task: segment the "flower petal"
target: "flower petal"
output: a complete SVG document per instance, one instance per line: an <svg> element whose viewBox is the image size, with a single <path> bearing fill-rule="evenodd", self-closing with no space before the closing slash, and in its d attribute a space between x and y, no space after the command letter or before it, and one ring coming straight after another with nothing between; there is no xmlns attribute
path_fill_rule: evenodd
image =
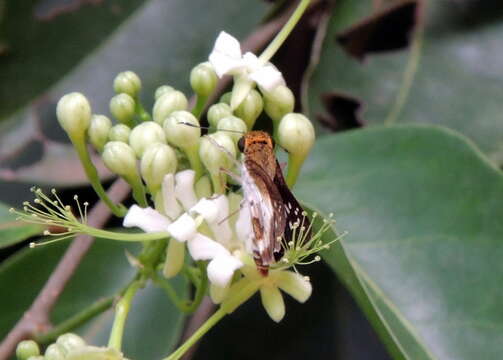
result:
<svg viewBox="0 0 503 360"><path fill-rule="evenodd" d="M180 205L176 199L175 194L175 187L174 185L175 179L173 174L169 173L164 176L162 186L162 190L164 211L168 217L173 220L177 218L181 214L183 210Z"/></svg>
<svg viewBox="0 0 503 360"><path fill-rule="evenodd" d="M207 272L210 282L218 286L223 287L227 286L232 278L234 271L240 268L243 264L243 263L231 255L221 254L215 258L208 264L207 268Z"/></svg>
<svg viewBox="0 0 503 360"><path fill-rule="evenodd" d="M231 74L232 72L239 71L244 68L244 64L242 60L242 56L240 44L238 40L226 32L222 31L217 38L213 49L209 57L209 60L218 76L221 77L226 74Z"/></svg>
<svg viewBox="0 0 503 360"><path fill-rule="evenodd" d="M174 222L167 227L167 230L172 237L176 240L180 242L184 242L188 240L193 238L196 234L196 224L193 218L186 213L181 216Z"/></svg>
<svg viewBox="0 0 503 360"><path fill-rule="evenodd" d="M137 205L132 205L123 220L123 227L138 227L146 232L155 232L166 231L171 222L169 219L150 207L142 208Z"/></svg>
<svg viewBox="0 0 503 360"><path fill-rule="evenodd" d="M307 277L297 273L290 271L279 271L274 275L276 278L276 283L279 288L291 296L298 301L302 303L306 301L310 296L312 292L312 285Z"/></svg>
<svg viewBox="0 0 503 360"><path fill-rule="evenodd" d="M239 75L234 80L234 84L231 97L231 106L232 110L235 110L247 96L252 89L254 85L253 81L249 79L247 75ZM252 129L247 129L250 130Z"/></svg>
<svg viewBox="0 0 503 360"><path fill-rule="evenodd" d="M191 256L194 260L211 260L221 255L227 256L231 256L230 252L223 246L214 240L206 236L199 233L196 233L194 237L188 241L188 249Z"/></svg>
<svg viewBox="0 0 503 360"><path fill-rule="evenodd" d="M266 284L260 288L260 291L262 303L266 311L273 321L280 322L283 318L285 314L285 306L283 298L281 293L276 286Z"/></svg>
<svg viewBox="0 0 503 360"><path fill-rule="evenodd" d="M218 207L214 200L210 200L205 198L201 198L189 211L191 213L196 213L200 215L208 222L214 222L218 215Z"/></svg>
<svg viewBox="0 0 503 360"><path fill-rule="evenodd" d="M181 242L177 241L170 241L167 248L166 253L166 258L163 269L163 275L168 279L173 277L177 275L183 267L185 255L185 244Z"/></svg>
<svg viewBox="0 0 503 360"><path fill-rule="evenodd" d="M232 231L228 222L229 216L229 204L227 196L221 195L213 200L218 210L217 216L213 222L208 222L208 224L218 242L219 242L227 248L230 248L232 237Z"/></svg>
<svg viewBox="0 0 503 360"><path fill-rule="evenodd" d="M186 211L188 210L197 203L197 197L194 190L195 174L195 170L183 170L185 171L178 172L175 176L175 194L176 198L180 201L183 207Z"/></svg>
<svg viewBox="0 0 503 360"><path fill-rule="evenodd" d="M274 66L270 65L266 65L261 67L260 67L253 71L249 74L249 78L253 80L262 88L266 91L271 91L280 85L284 85L285 82L281 73Z"/></svg>

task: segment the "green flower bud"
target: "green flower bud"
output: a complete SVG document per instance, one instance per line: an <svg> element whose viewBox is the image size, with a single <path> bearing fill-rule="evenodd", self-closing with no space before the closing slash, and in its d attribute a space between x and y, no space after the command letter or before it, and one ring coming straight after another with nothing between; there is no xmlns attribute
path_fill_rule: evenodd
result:
<svg viewBox="0 0 503 360"><path fill-rule="evenodd" d="M64 360L65 358L65 351L63 347L59 344L55 343L48 346L44 354L46 360Z"/></svg>
<svg viewBox="0 0 503 360"><path fill-rule="evenodd" d="M26 360L45 360L45 357L40 355L36 356L31 356Z"/></svg>
<svg viewBox="0 0 503 360"><path fill-rule="evenodd" d="M176 111L185 110L188 108L188 100L182 92L175 90L173 90L165 93L156 100L153 109L153 120L162 125L166 118L171 114Z"/></svg>
<svg viewBox="0 0 503 360"><path fill-rule="evenodd" d="M110 100L110 111L115 118L121 123L131 126L133 118L135 114L135 100L129 95L125 93L120 94L116 95Z"/></svg>
<svg viewBox="0 0 503 360"><path fill-rule="evenodd" d="M148 121L140 124L134 127L129 137L129 144L135 152L138 158L141 158L146 148L156 143L166 144L166 140L164 132L162 127L157 123L152 121Z"/></svg>
<svg viewBox="0 0 503 360"><path fill-rule="evenodd" d="M279 85L270 92L264 92L264 109L268 116L272 119L275 124L275 129L279 122L283 117L283 116L294 111L295 99L293 93L287 86L283 85Z"/></svg>
<svg viewBox="0 0 503 360"><path fill-rule="evenodd" d="M92 115L91 122L88 131L88 136L91 143L99 152L102 152L103 148L105 144L108 140L109 133L111 128L112 128L112 124L111 120L107 117L103 115Z"/></svg>
<svg viewBox="0 0 503 360"><path fill-rule="evenodd" d="M209 96L215 88L218 80L217 76L212 66L209 62L205 62L198 65L192 69L190 76L190 80L191 86L194 91L198 96L205 97Z"/></svg>
<svg viewBox="0 0 503 360"><path fill-rule="evenodd" d="M129 138L131 133L131 129L126 125L122 124L117 124L110 129L108 137L110 141L118 141L122 142L127 143L129 142Z"/></svg>
<svg viewBox="0 0 503 360"><path fill-rule="evenodd" d="M219 100L220 103L225 103L229 105L230 105L232 96L232 92L227 92L222 95Z"/></svg>
<svg viewBox="0 0 503 360"><path fill-rule="evenodd" d="M199 122L189 111L175 111L166 120L163 127L168 141L169 143L182 149L198 144L201 134L201 130L199 127ZM191 124L195 126L186 125L188 124Z"/></svg>
<svg viewBox="0 0 503 360"><path fill-rule="evenodd" d="M278 144L291 154L295 154L301 156L307 156L314 143L315 137L315 133L314 128L309 119L303 115L298 113L290 113L283 117L278 128Z"/></svg>
<svg viewBox="0 0 503 360"><path fill-rule="evenodd" d="M19 343L16 348L16 355L18 359L19 360L26 360L30 357L40 355L40 350L38 345L35 341L31 340L24 340Z"/></svg>
<svg viewBox="0 0 503 360"><path fill-rule="evenodd" d="M129 95L133 98L137 96L141 88L141 81L137 74L131 71L126 71L118 74L114 80L113 86L116 93L125 93Z"/></svg>
<svg viewBox="0 0 503 360"><path fill-rule="evenodd" d="M261 113L264 107L264 103L261 96L259 92L253 89L254 90L250 90L248 94L236 109L235 108L234 114L245 122L249 131L252 129L254 125L256 120Z"/></svg>
<svg viewBox="0 0 503 360"><path fill-rule="evenodd" d="M60 345L63 350L65 354L71 351L72 350L80 348L86 346L86 344L84 340L79 336L75 334L71 333L67 333L58 337L56 341L56 344Z"/></svg>
<svg viewBox="0 0 503 360"><path fill-rule="evenodd" d="M160 189L164 176L169 173L175 173L177 168L177 159L175 151L170 146L166 144L157 143L150 146L144 151L140 164L141 174L146 183L151 194L155 194Z"/></svg>
<svg viewBox="0 0 503 360"><path fill-rule="evenodd" d="M136 163L136 158L134 150L126 143L117 141L110 141L105 146L102 155L102 159L109 170L125 178L136 177L138 173Z"/></svg>
<svg viewBox="0 0 503 360"><path fill-rule="evenodd" d="M58 120L62 128L67 132L70 137L83 137L90 124L91 118L91 107L86 97L82 93L73 92L62 97L58 102L56 112Z"/></svg>
<svg viewBox="0 0 503 360"><path fill-rule="evenodd" d="M167 85L163 85L159 87L158 87L155 92L155 100L156 100L162 96L164 94L171 91L176 90L172 87Z"/></svg>
<svg viewBox="0 0 503 360"><path fill-rule="evenodd" d="M236 148L233 140L229 135L221 131L205 136L201 139L199 154L201 160L210 174L214 190L217 193L223 193L225 189L225 184L226 174L221 171L221 168L228 169L232 168L233 164L232 159L236 157Z"/></svg>
<svg viewBox="0 0 503 360"><path fill-rule="evenodd" d="M291 187L294 185L303 163L314 143L315 137L315 133L314 128L308 118L301 114L295 113L291 113L284 116L280 122L277 133L277 138L278 144L286 150L289 154L289 160L287 177L286 182Z"/></svg>
<svg viewBox="0 0 503 360"><path fill-rule="evenodd" d="M228 131L227 132L230 137L234 140L235 146L239 140L247 131L247 126L245 122L241 119L237 117L233 116L229 116L224 118L219 121L217 126L217 130L224 132Z"/></svg>
<svg viewBox="0 0 503 360"><path fill-rule="evenodd" d="M208 121L211 127L216 128L220 119L232 115L232 111L230 107L231 106L226 103L222 102L213 105L208 109L207 116Z"/></svg>

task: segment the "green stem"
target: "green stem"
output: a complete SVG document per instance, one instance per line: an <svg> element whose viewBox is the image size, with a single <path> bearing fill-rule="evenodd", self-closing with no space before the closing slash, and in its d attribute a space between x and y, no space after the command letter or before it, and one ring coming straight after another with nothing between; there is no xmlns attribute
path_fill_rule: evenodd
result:
<svg viewBox="0 0 503 360"><path fill-rule="evenodd" d="M121 204L117 205L113 203L106 193L106 192L101 183L96 169L90 158L86 144L83 137L75 138L77 137L70 137L71 140L76 150L82 165L89 180L94 190L102 201L107 205L114 214L119 217L123 217L127 213L127 209Z"/></svg>
<svg viewBox="0 0 503 360"><path fill-rule="evenodd" d="M204 171L199 155L199 145L193 145L195 146L190 146L186 147L183 149L189 161L191 167L196 173L195 180L197 180L202 176Z"/></svg>
<svg viewBox="0 0 503 360"><path fill-rule="evenodd" d="M282 29L276 36L274 39L262 53L259 57L260 62L263 64L267 63L277 51L284 42L300 19L307 7L309 6L310 0L301 0L299 4L296 9Z"/></svg>
<svg viewBox="0 0 503 360"><path fill-rule="evenodd" d="M205 334L224 317L227 313L221 309L219 309L210 317L207 320L191 337L174 352L163 360L177 360L181 358L189 348L193 345Z"/></svg>
<svg viewBox="0 0 503 360"><path fill-rule="evenodd" d="M215 325L226 315L230 313L253 296L261 284L257 282L255 282L244 284L240 289L241 291L234 293L234 296L230 296L220 308L210 317L206 321L191 337L169 356L162 360L177 360L181 358L189 348L193 345ZM248 280L240 280L244 282Z"/></svg>
<svg viewBox="0 0 503 360"><path fill-rule="evenodd" d="M226 181L225 183L226 176L222 176L226 174L224 174L219 171L218 173L210 173L210 176L214 192L214 193L219 194L224 194L226 186Z"/></svg>
<svg viewBox="0 0 503 360"><path fill-rule="evenodd" d="M57 337L74 329L83 324L92 318L100 314L110 308L113 304L115 297L111 296L97 301L87 308L84 309L56 326L47 332L34 336L35 341L40 344L46 344L55 341Z"/></svg>
<svg viewBox="0 0 503 360"><path fill-rule="evenodd" d="M208 99L208 96L202 96L196 95L197 101L196 99L196 103L193 109L192 110L192 114L198 119L199 119L205 107L206 103Z"/></svg>
<svg viewBox="0 0 503 360"><path fill-rule="evenodd" d="M202 261L198 261L198 266L201 272L201 279L198 285L197 283L194 299L188 307L187 312L192 313L198 308L204 297L208 288L208 278L206 273L206 269L207 263Z"/></svg>
<svg viewBox="0 0 503 360"><path fill-rule="evenodd" d="M297 155L289 154L288 166L287 173L286 182L289 188L292 189L295 184L303 164L306 157L307 156L301 156Z"/></svg>
<svg viewBox="0 0 503 360"><path fill-rule="evenodd" d="M128 287L120 301L117 303L115 311L115 317L110 336L108 346L121 352L122 336L123 338L124 329L127 318L131 305L134 296L141 285L141 281L136 280Z"/></svg>
<svg viewBox="0 0 503 360"><path fill-rule="evenodd" d="M150 115L144 108L140 101L139 97L136 97L135 102L135 112L138 116L140 120L140 121L144 122L145 121L151 121L152 119Z"/></svg>
<svg viewBox="0 0 503 360"><path fill-rule="evenodd" d="M421 55L423 39L423 33L422 29L418 29L413 39L411 50L402 81L401 85L394 103L389 113L384 122L385 125L391 125L395 123L403 108L406 102L419 66Z"/></svg>
<svg viewBox="0 0 503 360"><path fill-rule="evenodd" d="M131 186L132 190L133 197L137 204L141 206L142 207L147 207L148 205L148 201L147 201L145 188L138 174L135 174L135 176L129 177L124 177L124 178L128 183Z"/></svg>

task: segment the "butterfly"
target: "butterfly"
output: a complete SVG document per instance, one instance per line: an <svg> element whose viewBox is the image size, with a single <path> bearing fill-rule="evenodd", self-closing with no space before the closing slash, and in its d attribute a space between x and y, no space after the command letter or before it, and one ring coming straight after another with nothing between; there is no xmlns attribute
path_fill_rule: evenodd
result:
<svg viewBox="0 0 503 360"><path fill-rule="evenodd" d="M249 207L252 227L254 235L253 242L253 254L256 265L261 274L267 275L269 267L278 261L283 256L285 245L289 243L294 235L294 224L302 223L305 228L310 229L310 224L303 209L286 184L281 167L274 154L274 141L268 133L261 131L249 131L238 142L238 147L245 157L241 166L241 182L244 200Z"/></svg>

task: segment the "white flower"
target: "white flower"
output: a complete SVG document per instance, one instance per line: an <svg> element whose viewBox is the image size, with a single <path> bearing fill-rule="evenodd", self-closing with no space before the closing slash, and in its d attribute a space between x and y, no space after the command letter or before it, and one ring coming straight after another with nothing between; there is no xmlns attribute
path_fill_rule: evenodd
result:
<svg viewBox="0 0 503 360"><path fill-rule="evenodd" d="M151 208L141 208L137 205L133 205L124 219L123 226L128 227L138 227L146 232L166 231L173 238L168 247L164 274L168 277L175 276L180 270L183 265L183 248L178 244L186 242L191 257L195 260L210 260L207 269L208 278L213 285L223 288L228 286L235 271L244 265L239 258L244 243L250 239L251 225L248 211L240 211L248 215L244 218L240 216L239 224L241 228L239 231L233 231L229 222L229 204L227 196L222 195L209 199L203 198L198 201L194 190L194 170L186 170L175 174L166 174L162 186L162 191L166 212L172 216L164 215ZM213 234L214 239L199 232L198 228L204 219Z"/></svg>
<svg viewBox="0 0 503 360"><path fill-rule="evenodd" d="M271 91L280 85L286 84L281 73L270 63L264 64L252 52L246 52L243 56L239 41L235 38L222 30L217 38L213 50L209 56L209 60L218 76L228 75L232 75L236 77L231 102L231 106L234 110L248 94L252 87L254 82L258 84L264 91Z"/></svg>

